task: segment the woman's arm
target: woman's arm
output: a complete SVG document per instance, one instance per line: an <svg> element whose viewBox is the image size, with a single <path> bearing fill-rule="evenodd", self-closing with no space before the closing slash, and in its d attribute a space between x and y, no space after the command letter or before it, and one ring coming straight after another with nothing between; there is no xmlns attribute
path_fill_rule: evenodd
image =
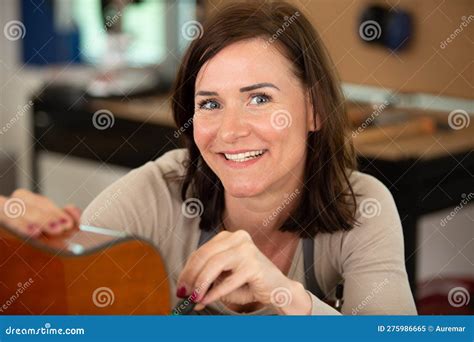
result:
<svg viewBox="0 0 474 342"><path fill-rule="evenodd" d="M169 190L158 165L158 161L153 161L133 170L109 186L92 201L84 211L81 217L81 224L123 231L128 234L133 235L152 241L159 241L158 230L165 233L170 225L171 209L172 203Z"/></svg>
<svg viewBox="0 0 474 342"><path fill-rule="evenodd" d="M417 314L405 267L403 234L399 215L391 193L380 181L371 176L359 173L363 186L359 189L363 195L358 202L358 218L360 225L348 232L342 234L338 264L341 265L341 270L344 281L344 302L341 313L348 315L413 315Z"/></svg>

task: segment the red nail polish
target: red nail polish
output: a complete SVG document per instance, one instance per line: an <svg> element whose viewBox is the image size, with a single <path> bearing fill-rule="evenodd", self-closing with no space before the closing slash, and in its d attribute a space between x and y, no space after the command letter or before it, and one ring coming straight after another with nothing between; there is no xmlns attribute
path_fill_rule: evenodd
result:
<svg viewBox="0 0 474 342"><path fill-rule="evenodd" d="M55 222L50 222L49 225L50 228L56 228L57 227L57 223Z"/></svg>
<svg viewBox="0 0 474 342"><path fill-rule="evenodd" d="M39 227L38 225L34 223L31 223L27 225L28 230L32 232L33 231L37 230Z"/></svg>
<svg viewBox="0 0 474 342"><path fill-rule="evenodd" d="M182 286L178 288L177 293L176 292L177 297L181 298L185 298L186 296L186 288L183 286Z"/></svg>
<svg viewBox="0 0 474 342"><path fill-rule="evenodd" d="M191 300L196 303L201 302L199 301L203 298L202 297L199 292L198 290L194 290L190 297Z"/></svg>
<svg viewBox="0 0 474 342"><path fill-rule="evenodd" d="M59 221L60 224L63 224L67 223L67 219L63 218L62 217Z"/></svg>

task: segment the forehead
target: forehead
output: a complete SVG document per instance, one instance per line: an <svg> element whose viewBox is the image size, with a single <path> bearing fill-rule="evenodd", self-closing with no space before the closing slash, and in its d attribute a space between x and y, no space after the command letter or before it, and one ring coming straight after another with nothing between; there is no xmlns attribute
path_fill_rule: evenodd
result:
<svg viewBox="0 0 474 342"><path fill-rule="evenodd" d="M285 81L288 82L288 78L293 76L291 69L291 63L280 51L276 46L265 44L265 40L259 38L247 40L234 43L226 47L205 63L199 72L196 81L196 89L215 90L236 87L240 87L259 82L269 82L282 85Z"/></svg>

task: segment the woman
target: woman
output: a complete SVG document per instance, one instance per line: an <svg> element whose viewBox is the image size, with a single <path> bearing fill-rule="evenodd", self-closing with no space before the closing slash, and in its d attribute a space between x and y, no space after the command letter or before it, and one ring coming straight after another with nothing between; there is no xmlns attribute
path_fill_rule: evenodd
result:
<svg viewBox="0 0 474 342"><path fill-rule="evenodd" d="M212 314L341 314L322 299L333 299L336 286L344 282L344 300L342 314L416 314L404 264L403 240L400 220L391 193L375 178L357 171L344 105L338 82L332 73L334 69L319 37L310 23L295 7L285 3L242 3L232 5L220 11L203 26L202 37L193 41L187 51L178 72L172 100L172 107L176 123L187 140L188 149L176 149L131 172L101 193L82 214L81 223L125 231L153 241L165 259L176 298L193 295L197 302L196 312ZM80 215L73 206L62 211L45 198L22 190L12 194L28 203L27 214L15 222L6 222L34 235L42 231L53 235L69 228ZM54 217L48 223L44 217Z"/></svg>

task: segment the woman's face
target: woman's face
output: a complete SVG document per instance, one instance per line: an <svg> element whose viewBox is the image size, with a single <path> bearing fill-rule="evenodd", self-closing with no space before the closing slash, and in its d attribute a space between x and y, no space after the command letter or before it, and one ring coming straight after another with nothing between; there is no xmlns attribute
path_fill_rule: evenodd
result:
<svg viewBox="0 0 474 342"><path fill-rule="evenodd" d="M222 182L226 192L235 197L253 197L268 191L287 189L289 184L297 184L302 181L306 152L306 139L308 131L314 130L312 107L304 89L291 69L291 63L272 45L265 47L263 39L253 39L232 44L222 50L202 67L196 79L195 92L194 139L205 161Z"/></svg>

